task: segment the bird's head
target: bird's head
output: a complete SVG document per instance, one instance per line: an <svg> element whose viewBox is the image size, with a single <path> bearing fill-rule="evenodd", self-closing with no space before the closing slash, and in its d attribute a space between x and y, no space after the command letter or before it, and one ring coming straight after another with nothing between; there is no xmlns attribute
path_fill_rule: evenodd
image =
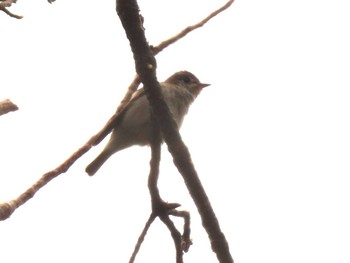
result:
<svg viewBox="0 0 350 263"><path fill-rule="evenodd" d="M165 82L168 83L178 85L183 87L190 91L195 98L201 91L203 88L208 86L211 84L205 84L200 82L198 78L193 74L187 71L179 71L168 78Z"/></svg>

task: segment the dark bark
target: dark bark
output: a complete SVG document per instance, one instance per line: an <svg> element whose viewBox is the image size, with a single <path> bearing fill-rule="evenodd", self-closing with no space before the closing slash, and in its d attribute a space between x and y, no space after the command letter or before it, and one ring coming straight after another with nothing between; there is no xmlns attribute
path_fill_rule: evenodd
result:
<svg viewBox="0 0 350 263"><path fill-rule="evenodd" d="M117 0L117 12L120 18L131 46L135 61L136 69L145 88L146 93L153 111L159 123L162 135L168 146L169 152L172 154L174 163L181 174L201 216L202 223L208 234L210 239L212 248L220 263L232 263L233 259L230 253L228 244L225 237L220 228L218 221L208 198L200 181L194 166L191 160L190 154L179 133L175 122L172 118L169 110L164 100L160 90L160 86L156 77L156 62L150 47L147 42L144 33L143 28L140 22L139 8L135 0Z"/></svg>

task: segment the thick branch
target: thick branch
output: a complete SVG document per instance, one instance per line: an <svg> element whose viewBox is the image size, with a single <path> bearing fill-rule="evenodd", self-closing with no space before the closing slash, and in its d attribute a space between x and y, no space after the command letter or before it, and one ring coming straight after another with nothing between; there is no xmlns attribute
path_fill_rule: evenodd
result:
<svg viewBox="0 0 350 263"><path fill-rule="evenodd" d="M70 166L93 146L98 144L113 129L115 121L118 120L119 113L128 103L132 95L139 84L139 79L137 75L129 87L128 91L121 104L118 108L117 113L110 119L102 130L92 137L81 147L60 165L56 168L46 173L26 191L15 199L6 203L0 203L0 220L6 220L16 209L34 196L36 192L54 178L68 170ZM205 19L198 23L185 29L177 35L170 39L163 42L156 47L154 51L156 53L168 46L187 34L189 32L201 26L215 15L228 7L233 1L231 0L224 6L211 14ZM11 6L11 4L17 2L14 0L8 0L4 1L0 0L0 9ZM177 207L175 203L174 208Z"/></svg>
<svg viewBox="0 0 350 263"><path fill-rule="evenodd" d="M189 33L196 29L201 27L211 19L221 12L230 7L234 0L229 0L228 2L218 9L211 13L201 21L197 23L187 27L175 35L157 45L152 47L153 54L156 55L169 46L184 37ZM137 89L140 83L140 79L137 74L128 88L127 92L124 97L119 106L115 115L113 115L96 138L96 140L93 144L94 146L100 143L112 130L115 126L115 124L118 120L118 116L120 111L122 111L129 102L132 96Z"/></svg>
<svg viewBox="0 0 350 263"><path fill-rule="evenodd" d="M232 263L233 259L229 251L229 247L224 235L221 231L218 221L193 165L189 152L186 146L183 142L177 129L177 125L173 119L160 91L160 86L156 78L156 62L150 47L147 42L142 28L139 21L139 8L135 0L117 0L117 12L120 18L129 40L134 57L137 71L143 84L152 109L159 121L160 127L165 141L177 167L183 177L187 187L196 205L202 219L202 223L208 234L211 242L212 248L221 263Z"/></svg>

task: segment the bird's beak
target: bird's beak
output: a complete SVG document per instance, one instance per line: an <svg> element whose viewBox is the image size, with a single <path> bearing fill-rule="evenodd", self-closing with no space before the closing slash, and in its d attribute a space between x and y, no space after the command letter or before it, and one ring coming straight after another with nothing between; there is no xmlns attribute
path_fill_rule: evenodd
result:
<svg viewBox="0 0 350 263"><path fill-rule="evenodd" d="M200 82L199 87L202 88L212 85L210 84L208 84L201 83Z"/></svg>

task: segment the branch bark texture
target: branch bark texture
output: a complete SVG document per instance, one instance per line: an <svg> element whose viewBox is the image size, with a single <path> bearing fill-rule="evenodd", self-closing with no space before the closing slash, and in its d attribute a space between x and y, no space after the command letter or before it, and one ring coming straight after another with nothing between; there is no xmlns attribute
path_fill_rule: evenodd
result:
<svg viewBox="0 0 350 263"><path fill-rule="evenodd" d="M211 244L213 250L216 254L220 263L232 263L233 259L230 253L228 244L225 237L220 228L218 221L208 198L200 181L194 166L191 160L190 154L179 133L175 122L172 118L169 110L163 98L156 76L156 62L151 49L147 43L143 29L140 23L139 8L136 0L117 0L117 11L130 43L134 56L137 72L144 85L145 91L153 111L159 122L161 131L164 139L173 158L174 163L181 174L190 193L196 205L202 220L202 223L208 234Z"/></svg>

